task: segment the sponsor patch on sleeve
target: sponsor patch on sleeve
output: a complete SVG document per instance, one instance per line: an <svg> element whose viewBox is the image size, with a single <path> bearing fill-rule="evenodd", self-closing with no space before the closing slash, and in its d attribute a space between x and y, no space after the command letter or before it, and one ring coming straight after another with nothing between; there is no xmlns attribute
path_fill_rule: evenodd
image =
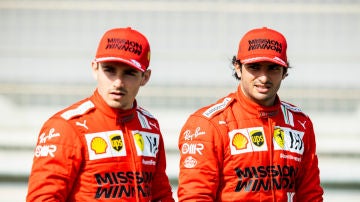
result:
<svg viewBox="0 0 360 202"><path fill-rule="evenodd" d="M213 115L219 111L220 111L224 109L225 109L228 104L232 99L229 97L225 97L223 101L219 103L214 105L206 110L203 114L205 117L209 118Z"/></svg>
<svg viewBox="0 0 360 202"><path fill-rule="evenodd" d="M55 129L56 128L52 128L47 132L43 132L39 137L38 144L36 147L34 156L37 157L55 157L55 153L57 150L57 148L56 144L50 143L50 145L47 141L52 139L56 139L61 136L60 133L56 132Z"/></svg>

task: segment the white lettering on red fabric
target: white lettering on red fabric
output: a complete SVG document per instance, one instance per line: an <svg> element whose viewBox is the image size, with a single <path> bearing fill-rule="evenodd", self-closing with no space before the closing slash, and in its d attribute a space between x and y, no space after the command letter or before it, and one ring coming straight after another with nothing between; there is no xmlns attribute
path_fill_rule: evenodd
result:
<svg viewBox="0 0 360 202"><path fill-rule="evenodd" d="M227 97L226 96L222 102L214 105L206 110L203 114L204 116L208 118L210 117L217 112L220 111L226 107L227 105L231 100L231 98Z"/></svg>
<svg viewBox="0 0 360 202"><path fill-rule="evenodd" d="M192 141L195 137L196 138L201 135L205 135L206 133L203 131L199 131L202 129L199 127L198 126L195 130L195 131L192 135L191 130L187 130L182 134L184 134L184 138L186 141L190 141L188 140Z"/></svg>
<svg viewBox="0 0 360 202"><path fill-rule="evenodd" d="M64 118L64 119L68 120L75 116L82 115L84 114L92 108L94 107L94 105L90 100L88 101L87 101L78 106L77 108L66 111L60 116Z"/></svg>
<svg viewBox="0 0 360 202"><path fill-rule="evenodd" d="M182 146L182 150L181 148L182 154L197 154L197 153L201 155L202 155L202 150L204 149L204 145L200 143L196 144L188 143L184 143Z"/></svg>
<svg viewBox="0 0 360 202"><path fill-rule="evenodd" d="M40 135L39 138L39 143L41 144L46 143L46 141L51 139L55 137L59 137L61 135L58 133L54 133L55 131L54 127L53 129L52 127L49 131L48 135L45 134L45 132Z"/></svg>
<svg viewBox="0 0 360 202"><path fill-rule="evenodd" d="M296 161L301 162L301 158L290 155L288 155L281 153L280 156L280 158L289 159L291 159Z"/></svg>
<svg viewBox="0 0 360 202"><path fill-rule="evenodd" d="M143 158L142 163L145 165L151 165L155 166L156 165L156 161L152 160L144 160Z"/></svg>
<svg viewBox="0 0 360 202"><path fill-rule="evenodd" d="M56 145L37 145L35 149L35 157L45 157L49 156L53 157L55 156L54 153L55 153L57 149Z"/></svg>

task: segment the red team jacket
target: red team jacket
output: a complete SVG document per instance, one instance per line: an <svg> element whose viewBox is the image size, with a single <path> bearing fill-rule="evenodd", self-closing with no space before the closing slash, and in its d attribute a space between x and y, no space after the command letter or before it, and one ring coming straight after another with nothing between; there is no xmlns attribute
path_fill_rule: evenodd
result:
<svg viewBox="0 0 360 202"><path fill-rule="evenodd" d="M179 137L179 149L181 153L178 195L179 201L282 201L287 202L322 201L323 190L320 185L318 162L316 152L315 137L312 123L308 116L301 112L299 108L276 99L276 105L271 107L264 107L256 104L244 96L239 88L236 93L232 93L220 100L215 104L203 108L191 115L183 127Z"/></svg>
<svg viewBox="0 0 360 202"><path fill-rule="evenodd" d="M171 187L165 171L166 165L164 145L157 120L149 113L136 105L132 110L124 111L118 111L110 108L103 100L96 90L91 97L81 101L57 113L46 122L40 132L35 152L33 166L29 180L27 201L133 201L173 201Z"/></svg>

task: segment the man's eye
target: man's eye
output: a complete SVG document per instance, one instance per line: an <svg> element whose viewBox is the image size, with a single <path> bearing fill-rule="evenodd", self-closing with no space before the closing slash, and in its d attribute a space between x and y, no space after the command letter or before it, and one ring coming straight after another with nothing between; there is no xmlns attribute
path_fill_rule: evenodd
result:
<svg viewBox="0 0 360 202"><path fill-rule="evenodd" d="M260 68L257 66L249 66L248 68L251 70L258 70Z"/></svg>
<svg viewBox="0 0 360 202"><path fill-rule="evenodd" d="M279 66L272 66L270 69L270 70L277 71L281 69L281 67Z"/></svg>
<svg viewBox="0 0 360 202"><path fill-rule="evenodd" d="M136 76L136 72L134 71L127 71L126 74L132 76Z"/></svg>
<svg viewBox="0 0 360 202"><path fill-rule="evenodd" d="M104 72L113 73L116 71L112 68L104 68Z"/></svg>

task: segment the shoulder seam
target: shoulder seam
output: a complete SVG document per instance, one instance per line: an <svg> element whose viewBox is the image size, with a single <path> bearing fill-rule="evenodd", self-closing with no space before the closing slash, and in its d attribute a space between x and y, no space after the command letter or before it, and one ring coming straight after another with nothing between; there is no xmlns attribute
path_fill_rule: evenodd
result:
<svg viewBox="0 0 360 202"><path fill-rule="evenodd" d="M304 115L304 113L299 107L292 105L289 104L289 103L282 101L281 100L281 105L285 107L287 109L294 112L303 113Z"/></svg>
<svg viewBox="0 0 360 202"><path fill-rule="evenodd" d="M137 106L137 111L138 111L142 114L150 118L155 119L156 119L150 112L139 106Z"/></svg>
<svg viewBox="0 0 360 202"><path fill-rule="evenodd" d="M62 113L60 116L66 120L68 120L76 116L82 115L86 113L88 111L94 107L94 105L92 101L90 100L87 101L81 104L77 107L73 109L70 109Z"/></svg>
<svg viewBox="0 0 360 202"><path fill-rule="evenodd" d="M226 97L221 101L223 102L217 103L215 104L210 107L205 111L201 114L204 116L208 118L209 118L215 114L217 114L219 112L224 110L229 104L233 99L230 97Z"/></svg>

